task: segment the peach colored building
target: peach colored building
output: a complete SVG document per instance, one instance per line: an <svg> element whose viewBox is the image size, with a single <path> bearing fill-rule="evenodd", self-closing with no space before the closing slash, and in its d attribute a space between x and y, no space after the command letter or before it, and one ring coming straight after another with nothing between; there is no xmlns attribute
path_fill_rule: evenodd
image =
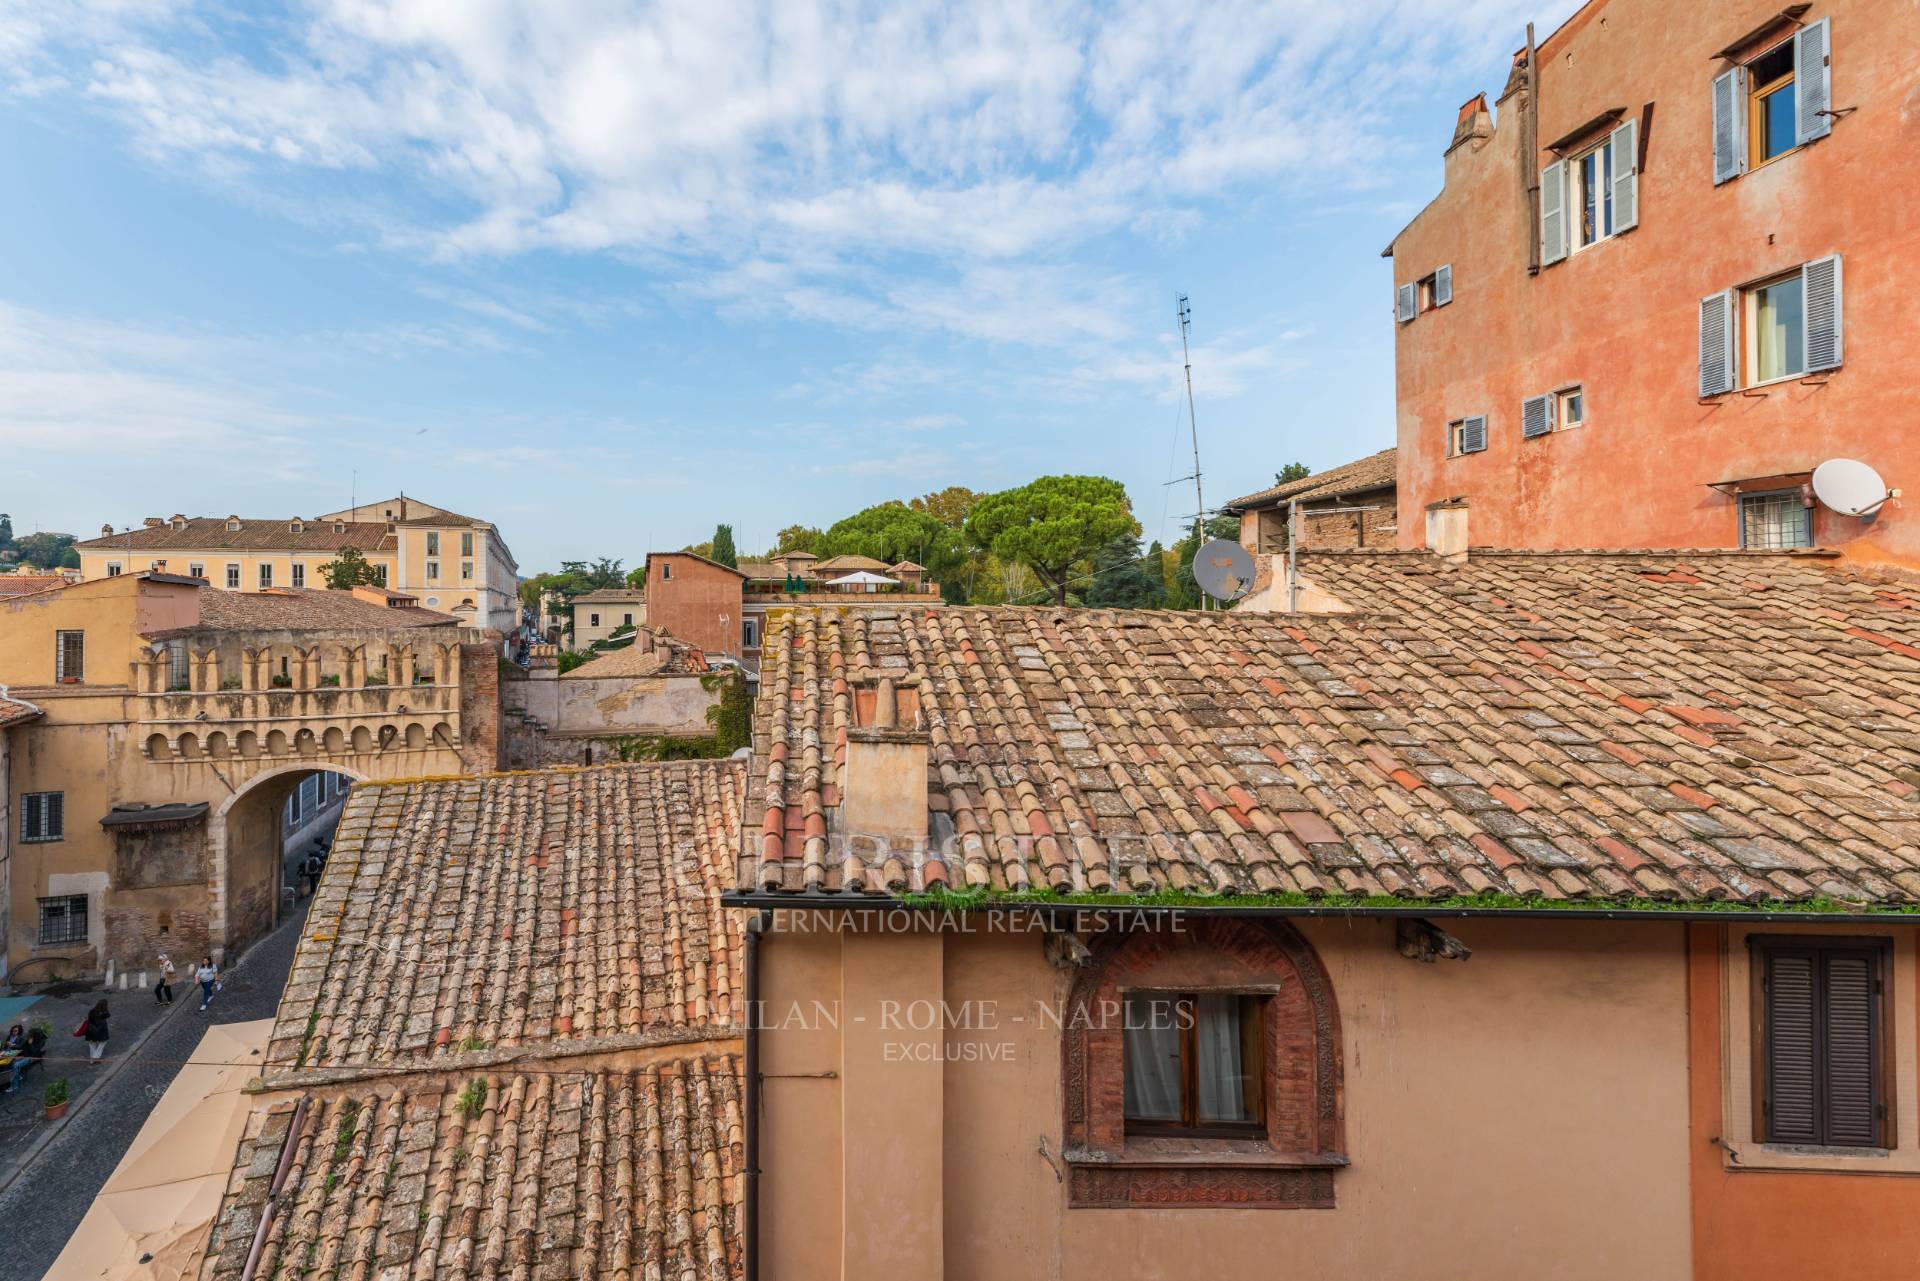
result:
<svg viewBox="0 0 1920 1281"><path fill-rule="evenodd" d="M1920 203L1895 194L1920 190L1920 152L1912 144L1913 99L1920 90L1920 10L1902 0L1836 0L1795 6L1727 1L1593 0L1540 42L1531 67L1523 51L1493 108L1481 94L1463 106L1445 161L1444 189L1392 242L1402 547L1421 546L1423 509L1436 500L1464 497L1475 511L1475 539L1493 547L1833 547L1864 561L1920 563L1920 521L1909 497L1888 502L1870 520L1815 503L1808 482L1813 467L1835 456L1865 461L1895 490L1920 485L1920 430L1914 430L1909 387L1919 369L1910 307L1920 281Z"/></svg>
<svg viewBox="0 0 1920 1281"><path fill-rule="evenodd" d="M1634 1279L1906 1278L1920 1241L1920 710L1915 578L1852 568L1834 553L1686 553L1302 552L1300 569L1341 612L1313 615L1026 609L794 610L774 617L766 651L734 906L754 912L747 952L745 1249L763 1278L1230 1276Z"/></svg>

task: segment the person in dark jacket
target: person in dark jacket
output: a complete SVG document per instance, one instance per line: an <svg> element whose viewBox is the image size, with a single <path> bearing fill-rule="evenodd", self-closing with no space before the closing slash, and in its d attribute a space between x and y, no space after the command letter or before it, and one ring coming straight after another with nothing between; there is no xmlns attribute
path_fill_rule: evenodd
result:
<svg viewBox="0 0 1920 1281"><path fill-rule="evenodd" d="M17 1090L21 1079L30 1068L41 1062L44 1057L48 1033L36 1026L27 1033L19 1055L11 1066L11 1076L4 1092L11 1093Z"/></svg>
<svg viewBox="0 0 1920 1281"><path fill-rule="evenodd" d="M109 1035L109 1023L110 1013L107 1001L103 997L89 1012L83 1025L82 1033L87 1043L89 1063L97 1064L102 1060Z"/></svg>

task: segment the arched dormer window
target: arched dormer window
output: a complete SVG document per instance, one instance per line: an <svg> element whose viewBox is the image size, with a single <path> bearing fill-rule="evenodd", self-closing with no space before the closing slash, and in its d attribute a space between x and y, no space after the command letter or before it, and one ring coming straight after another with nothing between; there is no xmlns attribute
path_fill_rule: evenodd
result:
<svg viewBox="0 0 1920 1281"><path fill-rule="evenodd" d="M186 529L187 519L183 514L175 514L169 521L171 527L175 532Z"/></svg>
<svg viewBox="0 0 1920 1281"><path fill-rule="evenodd" d="M1336 1170L1345 1167L1338 1012L1329 979L1311 945L1287 922L1186 914L1149 928L1101 935L1092 940L1092 960L1079 971L1062 1017L1065 1153L1070 1173L1069 1200L1073 1207L1331 1208Z"/></svg>
<svg viewBox="0 0 1920 1281"><path fill-rule="evenodd" d="M227 532L239 532L241 528L241 519L234 515L230 515L227 519L225 525Z"/></svg>
<svg viewBox="0 0 1920 1281"><path fill-rule="evenodd" d="M297 535L304 532L304 522L297 517L290 521L289 528L290 532Z"/></svg>

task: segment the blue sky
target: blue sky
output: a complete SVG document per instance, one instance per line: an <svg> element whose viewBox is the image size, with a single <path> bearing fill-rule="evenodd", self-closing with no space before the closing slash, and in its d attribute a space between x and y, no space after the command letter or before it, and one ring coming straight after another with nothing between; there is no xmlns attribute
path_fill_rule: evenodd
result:
<svg viewBox="0 0 1920 1281"><path fill-rule="evenodd" d="M400 491L499 522L527 573L586 556L639 557L734 525L743 550L763 550L777 530L956 483L991 490L1051 472L1097 472L1125 481L1149 537L1166 536L1192 508L1186 451L1174 294L1192 296L1199 425L1210 503L1260 487L1294 458L1321 469L1392 443L1390 276L1378 250L1436 191L1456 106L1480 88L1496 93L1528 19L1549 32L1573 0L1346 0L1338 4L973 4L568 0L333 0L283 7L145 0L10 0L0 18L0 503L17 527L90 532L157 514L308 515Z"/></svg>

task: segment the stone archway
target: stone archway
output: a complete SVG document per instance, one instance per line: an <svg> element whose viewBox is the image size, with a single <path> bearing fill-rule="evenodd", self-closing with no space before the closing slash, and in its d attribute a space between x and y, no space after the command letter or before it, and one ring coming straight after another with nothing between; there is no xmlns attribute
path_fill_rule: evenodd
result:
<svg viewBox="0 0 1920 1281"><path fill-rule="evenodd" d="M306 778L317 773L340 773L357 784L368 782L368 775L325 758L275 767L252 777L216 809L210 820L210 942L215 958L224 963L240 949L272 929L279 919L282 810L291 791Z"/></svg>

